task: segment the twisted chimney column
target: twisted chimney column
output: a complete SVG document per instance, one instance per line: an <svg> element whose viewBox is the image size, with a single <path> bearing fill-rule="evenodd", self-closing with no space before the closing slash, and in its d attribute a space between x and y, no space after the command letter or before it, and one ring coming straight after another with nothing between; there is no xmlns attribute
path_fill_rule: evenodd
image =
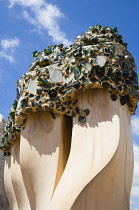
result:
<svg viewBox="0 0 139 210"><path fill-rule="evenodd" d="M34 61L30 66L28 72L22 76L18 82L17 97L13 104L5 130L1 148L6 157L5 166L5 186L11 209L54 210L112 210L129 210L130 193L133 173L133 151L131 135L131 127L130 116L134 114L139 96L136 68L133 57L127 50L127 44L123 41L122 36L118 34L117 28L104 27L97 25L90 28L80 36L78 36L75 42L68 49L62 45L49 46L41 52L33 51Z"/></svg>

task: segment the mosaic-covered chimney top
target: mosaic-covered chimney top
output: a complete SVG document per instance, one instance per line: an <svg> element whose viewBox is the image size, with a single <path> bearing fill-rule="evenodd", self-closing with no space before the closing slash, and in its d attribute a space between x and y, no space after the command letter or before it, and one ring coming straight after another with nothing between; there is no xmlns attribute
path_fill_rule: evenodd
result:
<svg viewBox="0 0 139 210"><path fill-rule="evenodd" d="M9 149L20 134L21 130L21 125L24 130L29 113L43 111L50 111L53 118L57 118L60 113L74 117L78 116L79 123L84 124L86 120L86 116L89 115L89 109L82 110L78 105L78 101L75 96L79 92L95 88L102 88L109 91L111 100L120 100L121 105L125 105L127 102L131 115L135 113L135 111L139 97L137 76L135 63L133 57L127 50L127 44L123 42L122 35L118 34L117 28L112 29L108 26L104 27L97 25L87 29L89 30L77 37L76 41L68 48L62 45L49 46L41 52L33 51L34 61L30 66L27 73L23 75L17 83L17 98L13 103L9 118L4 133L4 137L1 143L1 148L5 155L10 155Z"/></svg>

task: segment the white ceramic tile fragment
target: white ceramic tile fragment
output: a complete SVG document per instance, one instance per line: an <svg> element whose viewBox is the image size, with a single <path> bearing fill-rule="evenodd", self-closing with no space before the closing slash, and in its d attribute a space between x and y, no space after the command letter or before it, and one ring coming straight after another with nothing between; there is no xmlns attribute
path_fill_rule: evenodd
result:
<svg viewBox="0 0 139 210"><path fill-rule="evenodd" d="M33 93L31 94L36 94L37 84L36 83L36 79L32 79L34 80L31 80L29 85L27 89L27 91Z"/></svg>
<svg viewBox="0 0 139 210"><path fill-rule="evenodd" d="M16 111L18 110L20 106L20 102L24 99L24 93L23 96L20 97L18 101Z"/></svg>
<svg viewBox="0 0 139 210"><path fill-rule="evenodd" d="M116 44L118 45L115 45L115 55L121 55L122 57L123 53L123 50L120 44Z"/></svg>
<svg viewBox="0 0 139 210"><path fill-rule="evenodd" d="M74 73L71 73L69 77L65 78L64 82L67 83L69 83L73 78L74 80Z"/></svg>
<svg viewBox="0 0 139 210"><path fill-rule="evenodd" d="M106 61L106 58L103 56L97 56L97 57L96 61L99 66L104 66Z"/></svg>
<svg viewBox="0 0 139 210"><path fill-rule="evenodd" d="M50 83L55 83L62 82L62 68L55 65L52 65L48 67L50 76Z"/></svg>

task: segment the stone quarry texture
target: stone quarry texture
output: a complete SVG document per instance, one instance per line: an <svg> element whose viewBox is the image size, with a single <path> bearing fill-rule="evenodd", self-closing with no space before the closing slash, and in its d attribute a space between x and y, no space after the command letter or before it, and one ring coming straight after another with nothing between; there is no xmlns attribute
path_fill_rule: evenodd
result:
<svg viewBox="0 0 139 210"><path fill-rule="evenodd" d="M9 203L7 199L6 192L5 194L4 182L3 178L4 168L4 161L5 159L3 155L2 151L0 151L0 209L3 210L9 210ZM0 114L0 139L2 138L2 134L4 129L5 123L4 117Z"/></svg>
<svg viewBox="0 0 139 210"><path fill-rule="evenodd" d="M76 94L90 89L104 89L108 91L113 102L114 100L120 100L121 106L127 103L131 115L135 113L136 108L139 97L136 67L133 57L127 49L127 44L123 41L122 36L118 34L117 28L112 29L108 26L104 27L97 25L89 28L86 32L79 36L77 38L73 44L68 48L62 45L49 46L41 52L34 51L33 53L34 61L30 66L26 74L23 75L17 83L17 98L13 103L8 121L5 129L4 138L2 137L1 148L5 155L10 155L10 149L11 147L19 136L21 131L21 126L24 128L26 124L27 117L33 112L44 111L50 110L51 114L54 119L60 114L64 114L73 117L78 116L79 123L83 125L86 121L86 117L89 113L89 108L82 109L79 107L77 97L76 99Z"/></svg>

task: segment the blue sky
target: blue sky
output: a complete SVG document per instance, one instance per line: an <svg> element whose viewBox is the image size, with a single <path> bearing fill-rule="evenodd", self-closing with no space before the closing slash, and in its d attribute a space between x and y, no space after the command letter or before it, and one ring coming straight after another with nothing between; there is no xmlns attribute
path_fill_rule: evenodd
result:
<svg viewBox="0 0 139 210"><path fill-rule="evenodd" d="M107 25L113 28L113 27L117 26L120 34L124 35L124 41L128 43L128 49L132 54L136 62L138 73L139 75L139 43L138 38L139 30L139 26L138 22L139 18L139 11L138 13L139 4L138 0L128 1L122 0L113 1L107 0L103 1L97 0L85 0L87 1L79 0L46 0L0 0L0 62L0 114L7 118L12 103L15 98L16 82L27 70L33 59L31 53L35 50L41 51L49 45L61 43L68 45L75 40L77 36L84 32L91 26L98 24L105 26ZM138 108L135 115L132 119L133 139L134 143L135 165L134 180L132 189L131 206L131 210L139 210L139 108Z"/></svg>

